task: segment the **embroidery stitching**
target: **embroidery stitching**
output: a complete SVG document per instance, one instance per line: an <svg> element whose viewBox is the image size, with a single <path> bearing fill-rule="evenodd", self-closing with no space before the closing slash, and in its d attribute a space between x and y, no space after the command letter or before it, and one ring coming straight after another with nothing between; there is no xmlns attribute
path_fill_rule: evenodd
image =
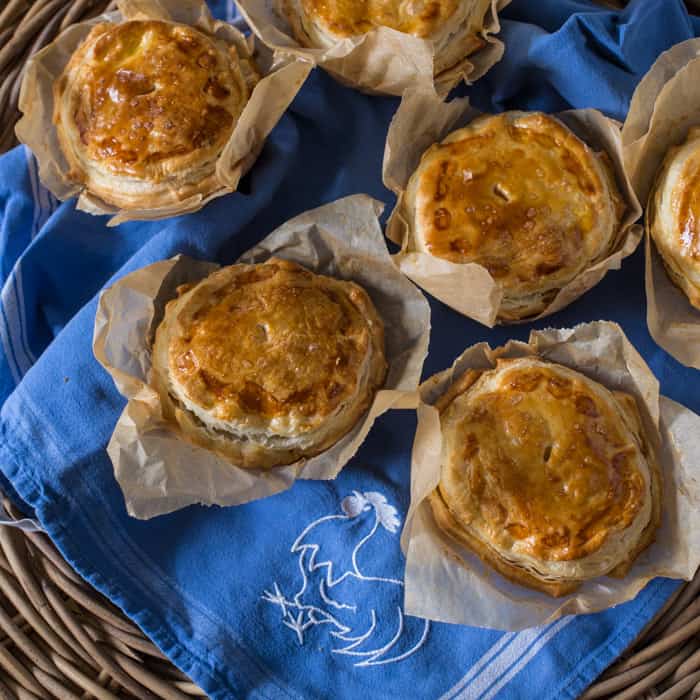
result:
<svg viewBox="0 0 700 700"><path fill-rule="evenodd" d="M391 653L406 632L405 619L400 605L396 607L397 628L388 642L376 648L361 649L365 642L369 642L379 630L378 615L373 607L369 612L369 627L359 634L352 627L338 619L339 612L346 611L353 613L361 612L357 602L344 602L333 596L333 589L346 580L370 585L375 584L393 585L403 587L403 582L393 578L368 575L362 572L358 563L358 552L376 535L380 527L392 534L397 534L401 522L396 509L380 492L355 492L343 499L340 505L342 513L320 517L304 528L291 546L290 553L296 554L302 583L299 591L289 599L274 581L271 590L264 590L261 599L280 608L282 624L294 632L300 645L304 645L306 631L321 625L331 625L330 636L339 642L339 646L332 648L331 653L354 658L354 667L363 668L395 663L410 657L422 647L427 638L430 626L428 620L423 620L417 641L407 650L395 655ZM371 512L375 515L371 529L355 545L350 555L350 564L347 570L336 571L333 560L317 561L320 545L308 539L319 526L334 523L341 525ZM309 576L325 570L313 593L317 592L323 607L305 602L304 595L311 592Z"/></svg>

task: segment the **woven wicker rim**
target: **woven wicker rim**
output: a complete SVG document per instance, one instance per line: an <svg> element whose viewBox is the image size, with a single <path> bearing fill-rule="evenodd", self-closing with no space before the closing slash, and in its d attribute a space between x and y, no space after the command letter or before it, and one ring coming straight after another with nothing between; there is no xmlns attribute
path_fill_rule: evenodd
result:
<svg viewBox="0 0 700 700"><path fill-rule="evenodd" d="M112 604L76 575L45 534L0 525L0 700L96 698L107 700L118 698L157 698L179 700L204 697L203 692L170 664L156 647ZM692 581L680 587L626 653L601 676L580 699L614 698L618 700L700 698L700 576L699 572ZM16 519L24 517L6 500L5 508Z"/></svg>
<svg viewBox="0 0 700 700"><path fill-rule="evenodd" d="M650 698L660 700L693 699L700 698L700 595L700 569L691 581L678 589L623 656L603 673L599 679L581 696L580 700L593 700L599 698L614 698L618 700L634 700Z"/></svg>
<svg viewBox="0 0 700 700"><path fill-rule="evenodd" d="M64 560L45 533L23 531L10 526L0 526L0 699L33 700L87 698L110 700L125 698L180 700L205 697L204 693L169 662L150 640L111 603L79 577ZM5 509L16 519L23 516L6 500Z"/></svg>

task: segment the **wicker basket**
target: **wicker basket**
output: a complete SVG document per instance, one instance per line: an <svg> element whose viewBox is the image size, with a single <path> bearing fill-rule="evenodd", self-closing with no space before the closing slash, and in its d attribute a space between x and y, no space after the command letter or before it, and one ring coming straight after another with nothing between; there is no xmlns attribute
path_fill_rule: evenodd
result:
<svg viewBox="0 0 700 700"><path fill-rule="evenodd" d="M184 700L204 696L203 692L172 666L144 635L108 601L78 577L66 563L45 534L0 526L0 699L30 700L88 698L111 700L118 698L156 698ZM700 574L679 590L621 659L608 669L580 699L611 698L618 700L700 698ZM6 509L15 519L21 516L7 502Z"/></svg>
<svg viewBox="0 0 700 700"><path fill-rule="evenodd" d="M692 700L700 697L700 595L700 570L692 581L680 587L660 612L619 660L606 670L598 680L581 696L580 700L592 700L598 698L613 698L617 700L632 700L656 698L660 700L675 700L681 698Z"/></svg>
<svg viewBox="0 0 700 700"><path fill-rule="evenodd" d="M138 698L183 700L204 696L203 692L169 663L150 641L119 610L76 575L44 534L0 526L0 700L51 700ZM700 575L682 588L628 651L584 694L583 698L645 699L700 698ZM15 145L14 126L19 116L17 105L23 69L28 57L50 42L64 27L114 8L112 2L101 0L11 0L0 11L0 153ZM603 4L621 6L620 0L606 0ZM7 510L15 517L21 517L8 503Z"/></svg>
<svg viewBox="0 0 700 700"><path fill-rule="evenodd" d="M122 698L185 700L205 697L203 692L171 664L153 644L119 610L76 575L63 559L45 534L20 530L9 526L0 526L0 700L34 700L92 698L111 700ZM6 502L5 507L15 519L20 515Z"/></svg>

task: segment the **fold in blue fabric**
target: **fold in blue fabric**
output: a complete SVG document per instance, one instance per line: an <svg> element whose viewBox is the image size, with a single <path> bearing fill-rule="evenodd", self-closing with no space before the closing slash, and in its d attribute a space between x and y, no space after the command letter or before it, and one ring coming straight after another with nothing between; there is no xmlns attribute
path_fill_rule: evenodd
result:
<svg viewBox="0 0 700 700"><path fill-rule="evenodd" d="M0 158L0 466L19 498L32 509L66 558L88 581L119 605L163 651L213 698L574 698L625 648L679 584L666 580L654 580L631 602L599 614L566 618L541 628L510 634L428 622L401 614L403 562L397 532L408 507L410 454L415 413L396 410L379 419L362 449L334 482L300 482L283 494L234 509L193 507L145 522L128 518L104 448L125 402L91 354L91 338L98 291L127 272L177 253L229 264L279 224L302 211L362 191L393 205L380 177L384 140L397 99L362 96L316 70L272 134L238 193L216 200L199 213L154 223L131 223L107 230L105 219L74 211L74 202L58 203L38 182L36 163L22 146ZM515 0L503 14L504 59L475 87L463 89L482 110L596 108L623 120L634 86L661 52L700 31L678 0L634 0L625 11L607 11L582 0ZM663 393L700 413L696 373L678 364L654 344L646 330L642 250L580 300L535 327L564 326L601 318L618 321L659 378ZM483 339L496 346L511 337L525 339L531 326L488 330L431 299L433 331L425 376L446 367L467 346ZM232 4L218 4L219 16L233 17Z"/></svg>

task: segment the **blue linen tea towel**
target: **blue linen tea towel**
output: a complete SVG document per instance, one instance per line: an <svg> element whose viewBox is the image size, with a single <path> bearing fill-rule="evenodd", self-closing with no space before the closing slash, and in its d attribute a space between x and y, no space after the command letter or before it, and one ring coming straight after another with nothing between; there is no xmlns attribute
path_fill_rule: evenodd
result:
<svg viewBox="0 0 700 700"><path fill-rule="evenodd" d="M508 634L423 621L402 615L403 565L397 537L408 505L410 453L415 413L395 410L379 419L359 453L334 482L299 482L288 492L238 508L192 507L145 522L129 519L104 449L124 401L90 352L98 290L123 274L178 253L229 264L282 222L305 210L358 191L394 204L381 183L381 163L387 126L399 101L354 93L316 70L272 134L238 193L216 200L198 213L159 222L131 223L108 231L105 218L74 211L73 202L59 203L39 184L34 158L21 146L0 158L0 465L12 490L33 510L69 562L140 625L165 653L213 698L574 698L633 640L678 584L664 579L651 582L632 602L595 615L565 618L541 628ZM604 10L584 0L515 0L502 15L506 55L475 87L461 89L483 110L596 108L622 120L635 85L661 51L699 32L700 22L689 17L679 0L633 0L625 11ZM660 380L662 393L700 412L695 372L679 365L654 344L646 331L642 249L598 286L562 312L531 327L562 326L603 318L619 322ZM433 329L425 376L445 368L466 346L485 339L495 346L512 337L525 339L531 326L486 329L431 299ZM214 5L219 17L234 17L231 2Z"/></svg>

